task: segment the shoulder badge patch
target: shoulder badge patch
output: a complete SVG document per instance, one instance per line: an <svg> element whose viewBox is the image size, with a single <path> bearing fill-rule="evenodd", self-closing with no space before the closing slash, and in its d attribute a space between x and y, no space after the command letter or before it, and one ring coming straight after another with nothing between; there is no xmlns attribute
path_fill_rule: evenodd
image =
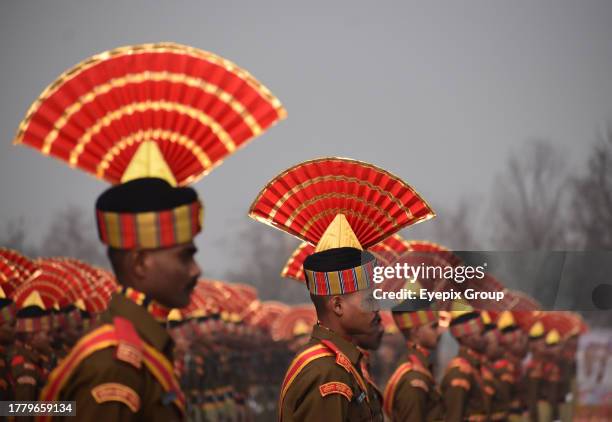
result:
<svg viewBox="0 0 612 422"><path fill-rule="evenodd" d="M35 386L37 383L34 377L27 375L22 375L16 379L16 383L20 385L26 384L33 385Z"/></svg>
<svg viewBox="0 0 612 422"><path fill-rule="evenodd" d="M140 407L140 397L133 389L125 385L118 383L104 383L92 388L91 393L97 403L111 402L113 401L120 402L126 405L132 412L136 413Z"/></svg>
<svg viewBox="0 0 612 422"><path fill-rule="evenodd" d="M466 373L467 374L472 373L473 369L469 362L466 360L462 358L459 357L453 358L449 364L449 369L456 368L458 368L460 372Z"/></svg>
<svg viewBox="0 0 612 422"><path fill-rule="evenodd" d="M426 382L420 379L414 379L410 381L410 385L413 387L419 388L427 392L429 391L429 388Z"/></svg>
<svg viewBox="0 0 612 422"><path fill-rule="evenodd" d="M460 378L456 378L451 381L451 387L458 387L466 389L464 390L469 390L470 388L470 384L468 380Z"/></svg>
<svg viewBox="0 0 612 422"><path fill-rule="evenodd" d="M142 365L143 353L143 348L142 341L138 335L132 323L125 318L115 317L113 323L118 343L115 354L117 359L128 363L139 369Z"/></svg>
<svg viewBox="0 0 612 422"><path fill-rule="evenodd" d="M344 396L349 402L352 400L353 395L353 391L349 386L344 383L340 382L330 382L320 385L319 390L322 397L332 394L340 394Z"/></svg>

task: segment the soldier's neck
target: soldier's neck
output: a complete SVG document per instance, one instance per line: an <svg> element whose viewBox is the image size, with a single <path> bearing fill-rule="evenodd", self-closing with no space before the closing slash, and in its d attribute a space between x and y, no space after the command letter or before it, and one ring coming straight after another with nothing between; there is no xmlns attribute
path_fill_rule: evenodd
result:
<svg viewBox="0 0 612 422"><path fill-rule="evenodd" d="M352 338L343 328L339 322L331 318L327 318L319 318L317 322L318 325L323 328L329 330L342 337L346 340L352 343Z"/></svg>

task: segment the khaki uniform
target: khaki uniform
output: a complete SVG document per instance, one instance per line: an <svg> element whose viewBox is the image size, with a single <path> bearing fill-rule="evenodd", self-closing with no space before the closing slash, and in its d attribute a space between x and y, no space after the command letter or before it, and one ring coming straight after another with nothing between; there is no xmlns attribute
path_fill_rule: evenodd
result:
<svg viewBox="0 0 612 422"><path fill-rule="evenodd" d="M467 421L483 421L487 420L487 416L485 404L484 387L480 371L480 357L472 351L462 347L459 352L458 356L451 360L448 366L444 377L441 384L441 388L445 410L445 420L450 422Z"/></svg>
<svg viewBox="0 0 612 422"><path fill-rule="evenodd" d="M393 421L430 421L443 420L443 408L442 399L439 393L433 376L428 363L428 359L425 352L411 347L404 363L398 367L391 377L385 390L384 401L386 414Z"/></svg>
<svg viewBox="0 0 612 422"><path fill-rule="evenodd" d="M303 351L297 355L286 373L281 392L279 407L281 421L349 421L353 422L366 421L383 421L382 411L373 398L373 392L364 379L360 363L362 355L355 345L330 330L317 325L313 329L311 340Z"/></svg>
<svg viewBox="0 0 612 422"><path fill-rule="evenodd" d="M28 344L18 344L15 348L11 359L10 370L11 378L13 385L13 400L22 401L36 401L43 385L43 370L40 366L39 361L40 361L38 353Z"/></svg>
<svg viewBox="0 0 612 422"><path fill-rule="evenodd" d="M374 411L382 414L383 404L383 394L371 375L370 370L370 357L371 359L370 352L357 348L362 352L363 356L360 362L361 370L368 387L368 395L369 393L371 407L376 410Z"/></svg>
<svg viewBox="0 0 612 422"><path fill-rule="evenodd" d="M560 379L560 368L556 363L533 359L527 366L527 404L529 412L529 420L533 422L548 422L557 418L557 412L558 395Z"/></svg>
<svg viewBox="0 0 612 422"><path fill-rule="evenodd" d="M502 374L497 371L494 365L485 359L481 364L481 373L483 381L487 410L487 413L490 421L503 421L507 420L510 406L510 393L500 378Z"/></svg>
<svg viewBox="0 0 612 422"><path fill-rule="evenodd" d="M573 355L564 355L560 363L561 377L559 396L560 403L559 406L559 413L560 419L564 422L568 422L573 420L574 409L577 392L576 389L576 376L577 368L576 361Z"/></svg>
<svg viewBox="0 0 612 422"><path fill-rule="evenodd" d="M0 401L10 400L10 395L11 387L9 381L10 367L8 357L8 348L4 346L0 345Z"/></svg>
<svg viewBox="0 0 612 422"><path fill-rule="evenodd" d="M519 396L520 392L520 367L512 357L501 359L495 362L494 366L496 376L499 381L500 387L503 395L508 398L509 402L508 409L508 418L510 421L522 418L523 410L523 406Z"/></svg>
<svg viewBox="0 0 612 422"><path fill-rule="evenodd" d="M172 341L165 329L145 309L119 294L114 294L101 320L101 325L80 340L68 355L52 373L41 396L41 400L76 400L76 410L79 420L104 421L174 421L183 419L184 399L172 370Z"/></svg>

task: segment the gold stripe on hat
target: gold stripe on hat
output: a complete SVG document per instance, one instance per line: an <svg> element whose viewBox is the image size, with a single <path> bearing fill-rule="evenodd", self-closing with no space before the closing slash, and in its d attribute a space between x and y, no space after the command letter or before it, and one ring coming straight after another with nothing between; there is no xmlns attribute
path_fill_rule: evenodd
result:
<svg viewBox="0 0 612 422"><path fill-rule="evenodd" d="M327 273L327 277L329 282L329 287L331 292L341 292L342 290L340 280L339 272L335 272L333 271Z"/></svg>
<svg viewBox="0 0 612 422"><path fill-rule="evenodd" d="M185 205L178 207L173 210L174 218L175 229L176 243L186 243L192 239L192 232L191 227L192 221L190 209L191 205Z"/></svg>
<svg viewBox="0 0 612 422"><path fill-rule="evenodd" d="M116 247L120 247L122 243L121 241L122 239L120 225L120 221L119 214L115 213L111 213L103 212L103 217L105 220L105 224L107 232L109 245Z"/></svg>
<svg viewBox="0 0 612 422"><path fill-rule="evenodd" d="M361 290L367 288L368 286L367 287L366 275L363 267L362 266L358 266L354 268L354 269L356 276L357 290Z"/></svg>
<svg viewBox="0 0 612 422"><path fill-rule="evenodd" d="M136 221L138 236L138 242L144 248L155 248L158 244L159 235L158 231L157 216L156 212L143 212L136 214Z"/></svg>

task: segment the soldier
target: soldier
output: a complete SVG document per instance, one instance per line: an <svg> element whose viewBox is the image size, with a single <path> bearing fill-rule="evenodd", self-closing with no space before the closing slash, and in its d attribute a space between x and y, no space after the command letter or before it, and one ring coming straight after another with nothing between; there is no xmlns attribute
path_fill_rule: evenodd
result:
<svg viewBox="0 0 612 422"><path fill-rule="evenodd" d="M378 350L382 341L384 333L384 328L382 323L381 323L378 331L374 331L366 335L355 335L354 338L355 343L363 356L360 362L361 371L368 386L368 394L373 402L371 407L378 409L383 407L383 394L371 374L371 365L372 353Z"/></svg>
<svg viewBox="0 0 612 422"><path fill-rule="evenodd" d="M561 353L560 368L561 366L561 390L559 395L561 402L559 411L562 422L568 422L573 420L574 408L577 392L576 380L577 370L576 353L577 353L579 333L577 330L569 333L567 340L563 343L563 349Z"/></svg>
<svg viewBox="0 0 612 422"><path fill-rule="evenodd" d="M506 380L508 380L503 370L494 365L503 355L503 350L501 346L501 335L497 328L497 324L496 319L498 315L494 312L482 311L480 316L483 318L484 326L483 336L486 342L486 346L481 366L481 370L487 407L488 420L493 421L506 421L510 406L510 390L503 383L502 377Z"/></svg>
<svg viewBox="0 0 612 422"><path fill-rule="evenodd" d="M0 321L0 401L10 400L10 387L9 383L10 363L8 360L9 356L9 346L13 344L15 336L14 332L14 328L11 320Z"/></svg>
<svg viewBox="0 0 612 422"><path fill-rule="evenodd" d="M387 384L384 396L384 404L385 412L392 421L426 421L441 420L443 416L442 400L434 379L429 358L436 347L441 333L439 327L437 313L431 310L431 304L428 300L408 300L393 308L393 317L398 328L403 335L407 343L408 351L407 357L392 375Z"/></svg>
<svg viewBox="0 0 612 422"><path fill-rule="evenodd" d="M374 336L382 330L378 305L373 296L375 257L364 249L381 241L399 230L401 220L404 227L433 216L433 212L411 188L389 173L369 164L341 158L324 158L301 163L282 173L265 186L251 207L249 216L297 236L315 246L315 251L304 260L303 266L307 286L317 314L318 322L313 328L310 341L291 363L283 381L279 402L279 420L284 421L362 421L366 420L383 421L382 411L376 404L361 367L362 354L355 344L356 336ZM374 197L387 204L383 210ZM401 214L400 220L389 217Z"/></svg>
<svg viewBox="0 0 612 422"><path fill-rule="evenodd" d="M497 325L501 335L501 345L503 349L503 355L493 363L500 380L502 389L510 400L508 411L508 420L511 422L517 422L521 421L524 410L520 396L521 368L522 361L525 356L526 337L515 320L511 311L504 311L499 316Z"/></svg>
<svg viewBox="0 0 612 422"><path fill-rule="evenodd" d="M482 335L484 327L482 319L479 312L466 305L462 311L451 311L450 331L459 344L458 356L452 359L447 368L441 384L441 390L445 407L445 420L449 422L455 422L467 420L474 421L485 421L487 417L486 413L483 381L480 373L482 357L486 344Z"/></svg>
<svg viewBox="0 0 612 422"><path fill-rule="evenodd" d="M200 274L199 268L193 259L196 249L191 239L200 231L200 225L190 225L202 208L196 193L192 188L174 188L162 179L141 178L110 188L99 197L96 206L101 239L108 245L108 255L121 290L113 295L107 310L101 317L101 325L80 340L69 354L53 372L41 396L42 400L76 400L79 417L85 420L103 419L114 420L177 420L182 418L184 399L172 370L172 342L164 327L159 323L165 321L170 309L186 306ZM163 233L183 231L181 236L163 244L157 243L161 238L127 238L129 231L117 237L112 233L122 233L111 222L128 220L138 224L133 233ZM180 209L192 210L187 213L178 213ZM162 215L174 215L174 219L167 219ZM151 219L144 219L145 215L158 216Z"/></svg>
<svg viewBox="0 0 612 422"><path fill-rule="evenodd" d="M542 321L535 321L529 332L529 340L532 357L527 366L526 376L527 404L529 415L529 420L533 422L549 422L553 420L558 400L558 390L560 379L560 370L558 365L555 361L560 337L557 331L553 329L547 333Z"/></svg>
<svg viewBox="0 0 612 422"><path fill-rule="evenodd" d="M10 362L10 371L13 384L13 400L25 400L32 401L37 400L39 393L45 382L48 368L46 364L51 353L49 334L51 327L51 314L47 311L39 292L34 290L23 300L16 298L16 303L19 307L15 328L16 337Z"/></svg>
<svg viewBox="0 0 612 422"><path fill-rule="evenodd" d="M192 47L171 43L160 43L121 47L89 58L65 72L46 89L30 108L20 127L14 143L28 145L112 184L97 200L96 217L100 238L108 248L108 256L121 289L113 294L107 309L99 318L100 325L80 340L52 374L41 398L47 400L76 400L79 420L177 420L183 418L184 399L172 369L172 342L163 325L170 308L186 307L201 271L193 259L196 249L192 240L202 227L203 208L194 189L185 186L208 173L232 153L285 116L286 111L270 91L245 70L221 57Z"/></svg>

